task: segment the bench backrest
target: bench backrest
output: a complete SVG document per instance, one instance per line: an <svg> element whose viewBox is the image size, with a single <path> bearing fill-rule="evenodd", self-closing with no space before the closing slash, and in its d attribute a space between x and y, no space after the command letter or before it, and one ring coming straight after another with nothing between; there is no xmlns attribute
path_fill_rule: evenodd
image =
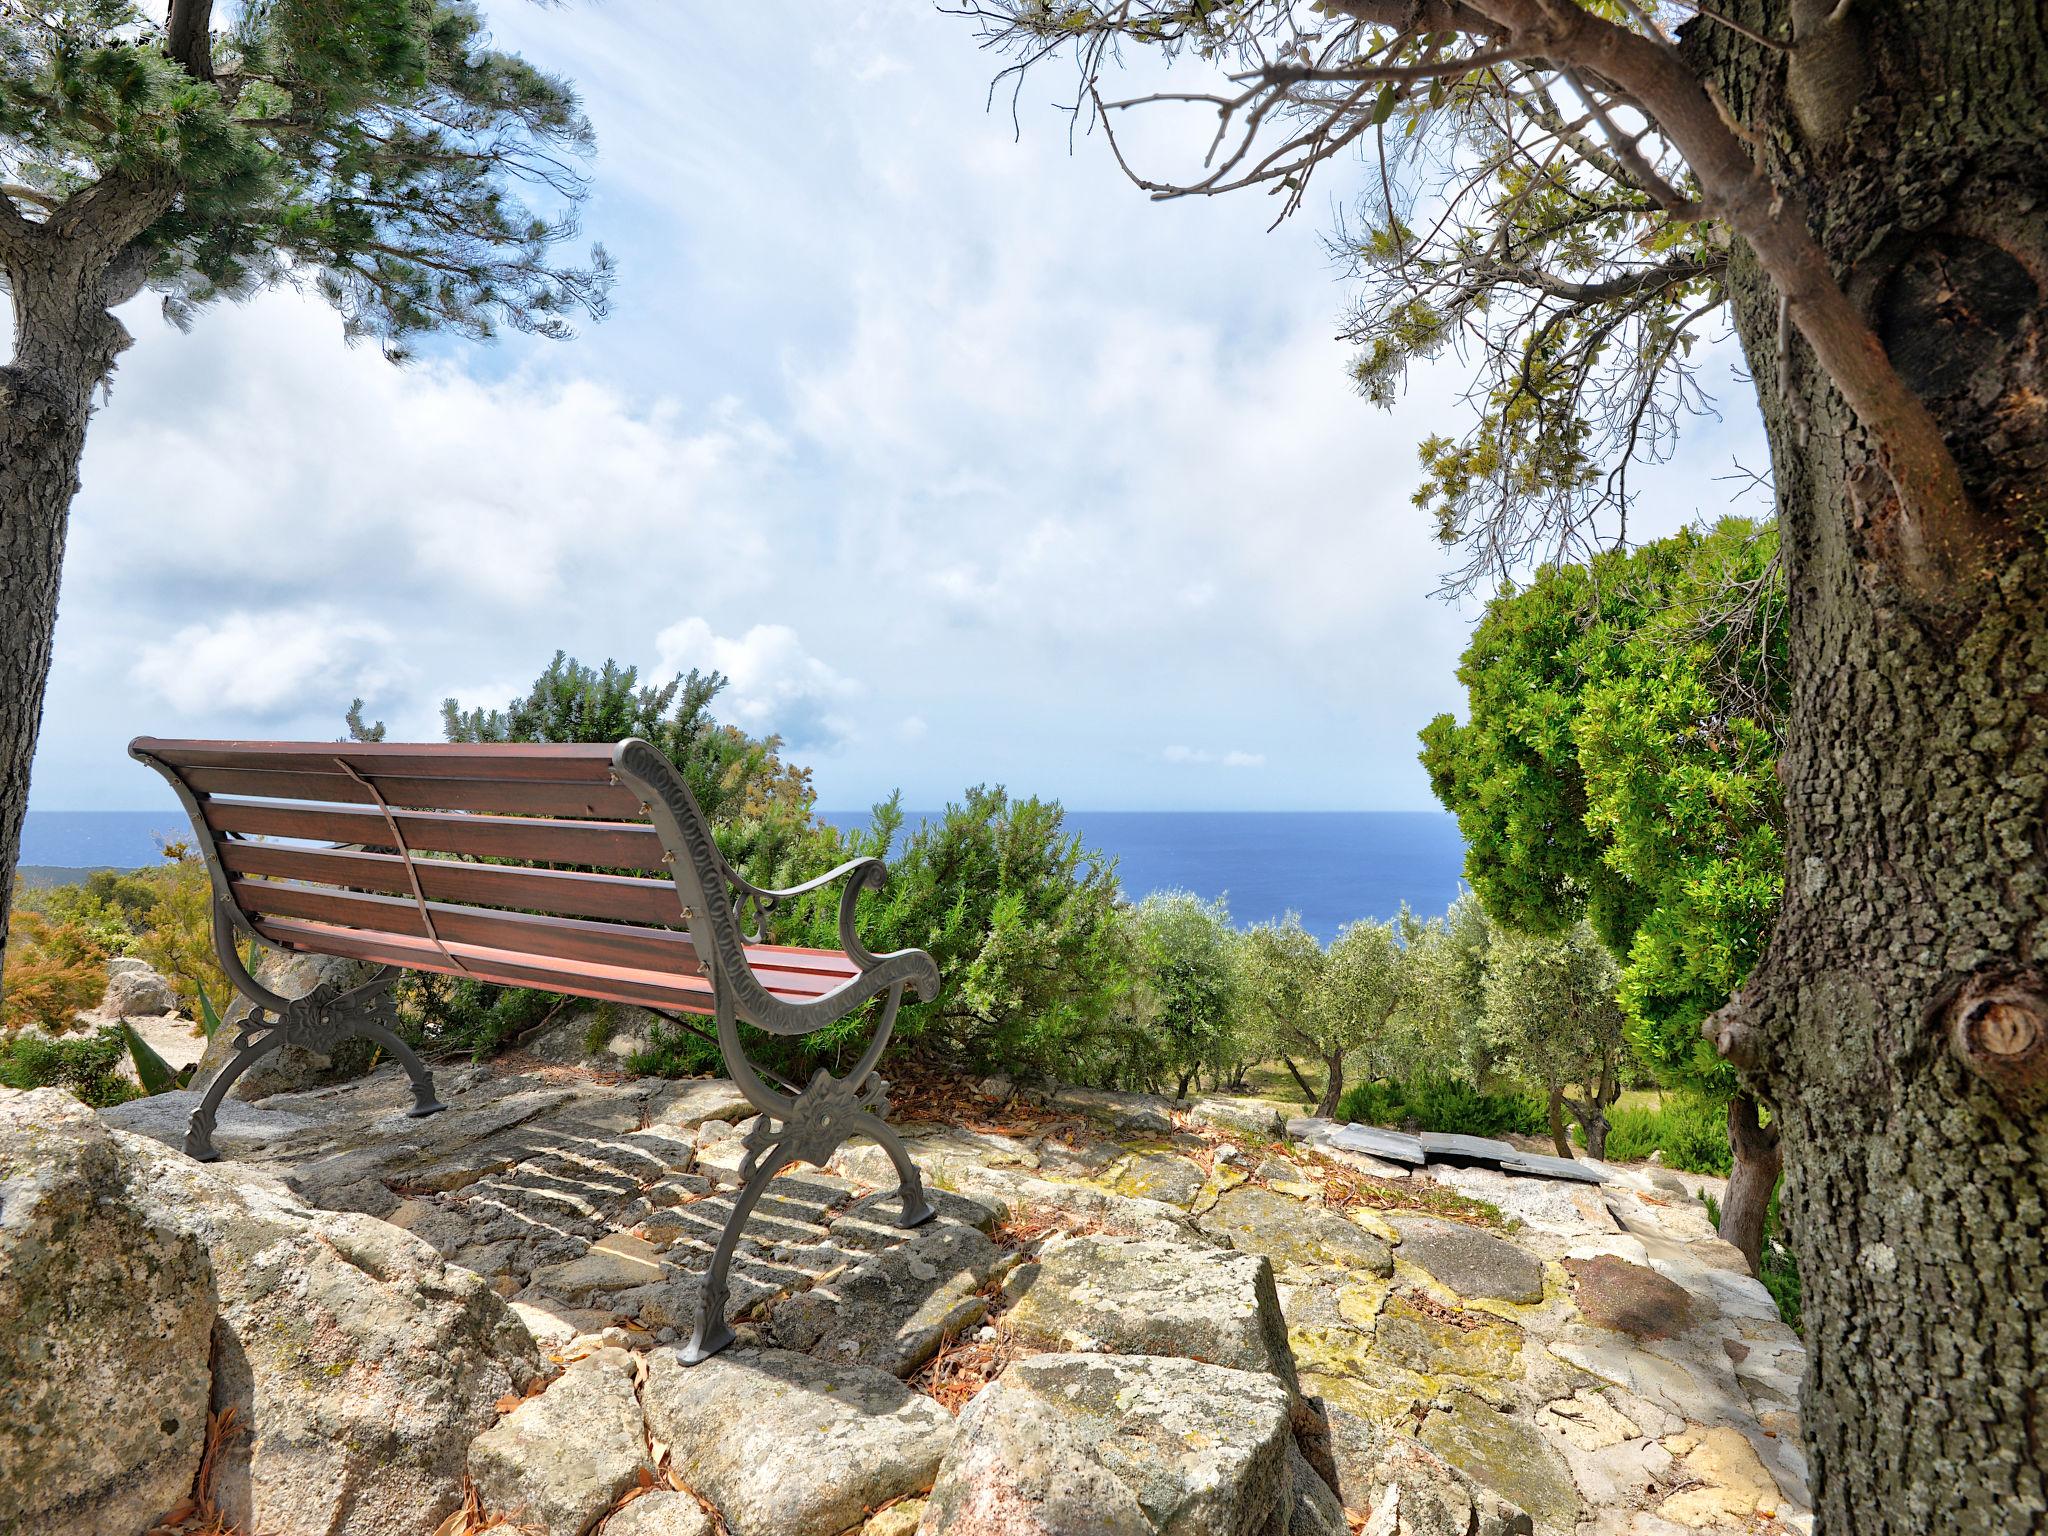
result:
<svg viewBox="0 0 2048 1536"><path fill-rule="evenodd" d="M614 773L615 746L535 744L440 745L163 740L144 737L131 744L131 754L159 770L177 789L207 846L217 890L256 934L282 946L346 954L385 934L425 941L425 947L479 946L509 958L499 967L524 984L638 1001L628 974L610 994L591 983L591 966L677 977L702 974L713 946L697 943L684 906L729 901L714 849L707 868L678 866L637 792ZM686 786L673 774L666 798L696 814Z"/></svg>

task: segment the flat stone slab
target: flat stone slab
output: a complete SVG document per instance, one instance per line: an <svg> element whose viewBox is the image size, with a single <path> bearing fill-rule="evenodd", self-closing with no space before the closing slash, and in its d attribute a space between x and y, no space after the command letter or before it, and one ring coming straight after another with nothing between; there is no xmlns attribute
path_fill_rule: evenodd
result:
<svg viewBox="0 0 2048 1536"><path fill-rule="evenodd" d="M1424 1132L1418 1138L1429 1158L1442 1161L1466 1161L1497 1165L1502 1161L1519 1158L1522 1154L1510 1144L1499 1139L1459 1134Z"/></svg>
<svg viewBox="0 0 2048 1536"><path fill-rule="evenodd" d="M1209 1213L1198 1219L1200 1229L1242 1251L1266 1255L1278 1269L1302 1266L1334 1266L1387 1276L1394 1270L1392 1246L1338 1213L1267 1190L1246 1185L1223 1193Z"/></svg>
<svg viewBox="0 0 2048 1536"><path fill-rule="evenodd" d="M732 1536L835 1536L859 1526L869 1510L930 1485L954 1436L954 1421L944 1408L878 1368L824 1361L790 1351L735 1345L695 1367L686 1367L672 1350L651 1353L642 1397L649 1434L670 1444L671 1466L690 1487L715 1503Z"/></svg>
<svg viewBox="0 0 2048 1536"><path fill-rule="evenodd" d="M1334 1129L1322 1140L1326 1145L1386 1160L1418 1167L1425 1164L1428 1156L1422 1137L1402 1132L1354 1124L1349 1124Z"/></svg>
<svg viewBox="0 0 2048 1536"><path fill-rule="evenodd" d="M580 1536L635 1482L648 1461L641 1411L635 1394L633 1358L624 1349L608 1348L574 1362L542 1393L521 1403L468 1447L468 1469L486 1509L524 1528L555 1536Z"/></svg>
<svg viewBox="0 0 2048 1536"><path fill-rule="evenodd" d="M1424 1216L1395 1213L1386 1218L1402 1237L1396 1256L1423 1269L1435 1279L1461 1296L1532 1305L1543 1300L1543 1267L1537 1258L1521 1247L1462 1223Z"/></svg>
<svg viewBox="0 0 2048 1536"><path fill-rule="evenodd" d="M1502 1159L1499 1165L1504 1172L1596 1184L1607 1183L1607 1175L1597 1168L1578 1160L1518 1151L1513 1157Z"/></svg>
<svg viewBox="0 0 2048 1536"><path fill-rule="evenodd" d="M1447 1407L1430 1412L1416 1435L1423 1445L1476 1482L1529 1515L1538 1536L1573 1536L1583 1504L1566 1460L1537 1427L1527 1419L1502 1411L1473 1391L1453 1390Z"/></svg>
<svg viewBox="0 0 2048 1536"><path fill-rule="evenodd" d="M214 1133L215 1146L225 1155L234 1150L252 1150L322 1124L311 1117L249 1103L230 1096L219 1105ZM189 1116L202 1100L204 1089L180 1089L127 1101L99 1112L109 1124L182 1150Z"/></svg>
<svg viewBox="0 0 2048 1536"><path fill-rule="evenodd" d="M941 1469L921 1527L926 1536L1030 1531L1036 1536L1267 1536L1291 1500L1294 1454L1290 1392L1273 1378L1177 1358L1050 1353L1017 1361L961 1414L959 1439Z"/></svg>
<svg viewBox="0 0 2048 1536"><path fill-rule="evenodd" d="M1086 1236L1048 1244L1038 1262L1015 1277L1023 1293L1005 1320L1018 1339L1052 1350L1183 1357L1268 1375L1294 1388L1296 1375L1270 1262L1264 1255L1193 1247L1185 1243Z"/></svg>

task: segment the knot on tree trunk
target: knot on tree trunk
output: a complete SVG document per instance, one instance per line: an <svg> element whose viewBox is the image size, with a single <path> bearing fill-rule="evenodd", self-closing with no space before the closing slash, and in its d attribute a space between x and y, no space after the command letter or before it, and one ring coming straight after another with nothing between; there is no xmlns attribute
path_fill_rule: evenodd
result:
<svg viewBox="0 0 2048 1536"><path fill-rule="evenodd" d="M1701 1033L1720 1056L1740 1071L1755 1071L1761 1067L1764 1055L1760 1032L1748 1014L1742 995L1738 991L1728 1002L1701 1020Z"/></svg>
<svg viewBox="0 0 2048 1536"><path fill-rule="evenodd" d="M2006 1102L2025 1108L2048 1100L2048 985L2039 971L2029 968L1999 968L1969 977L1946 1006L1949 1046L1962 1065Z"/></svg>
<svg viewBox="0 0 2048 1536"><path fill-rule="evenodd" d="M31 423L39 422L60 410L60 403L52 391L29 370L13 367L0 366L0 409Z"/></svg>

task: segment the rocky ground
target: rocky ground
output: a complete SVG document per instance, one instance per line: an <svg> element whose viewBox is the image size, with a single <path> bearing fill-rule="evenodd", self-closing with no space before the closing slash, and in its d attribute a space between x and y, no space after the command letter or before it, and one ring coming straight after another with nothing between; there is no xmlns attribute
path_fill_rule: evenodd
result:
<svg viewBox="0 0 2048 1536"><path fill-rule="evenodd" d="M0 1425L0 1529L133 1536L154 1521L278 1536L464 1532L504 1519L553 1536L808 1536L1017 1533L1443 1536L1807 1530L1796 1408L1802 1349L1690 1194L1669 1175L1619 1171L1601 1187L1462 1168L1408 1169L1290 1139L1276 1105L922 1086L899 1109L942 1215L908 1234L889 1225L891 1176L877 1148L849 1145L828 1169L786 1173L754 1218L734 1276L740 1344L691 1370L668 1347L689 1333L700 1272L728 1205L747 1108L726 1082L640 1079L528 1061L440 1073L448 1113L413 1122L400 1073L227 1104L216 1135L229 1161L201 1169L173 1151L191 1095L143 1099L98 1116L57 1092L0 1095L0 1317L0 1379L22 1406Z"/></svg>

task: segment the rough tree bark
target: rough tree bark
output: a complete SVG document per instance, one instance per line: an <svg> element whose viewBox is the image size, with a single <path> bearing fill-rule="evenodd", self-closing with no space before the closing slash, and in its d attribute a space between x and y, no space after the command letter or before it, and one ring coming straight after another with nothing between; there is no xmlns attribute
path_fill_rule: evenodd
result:
<svg viewBox="0 0 2048 1536"><path fill-rule="evenodd" d="M1801 339L1781 332L1778 293L1743 246L1730 271L1738 330L1756 380L1772 451L1792 606L1793 709L1782 770L1789 827L1783 912L1766 957L1714 1034L1773 1107L1788 1170L1784 1207L1802 1256L1809 1361L1804 1406L1820 1529L1857 1533L2048 1532L2048 726L2048 10L2034 0L1799 0L1790 7L1805 45L1785 60L1706 23L1689 28L1687 48L1740 124L1758 125L1775 174L1804 198L1826 253L1906 382L1928 405L1957 459L1971 506L1967 527L1921 527L1901 512L1868 439ZM1781 21L1782 0L1726 6L1751 26Z"/></svg>
<svg viewBox="0 0 2048 1536"><path fill-rule="evenodd" d="M0 951L4 951L8 912L50 657L69 507L79 485L78 471L93 399L131 338L109 310L139 290L148 256L131 244L169 201L161 190L133 181L108 180L72 199L46 223L29 222L9 204L0 215L0 266L14 313L13 357L0 370L0 588L10 600L0 612Z"/></svg>

